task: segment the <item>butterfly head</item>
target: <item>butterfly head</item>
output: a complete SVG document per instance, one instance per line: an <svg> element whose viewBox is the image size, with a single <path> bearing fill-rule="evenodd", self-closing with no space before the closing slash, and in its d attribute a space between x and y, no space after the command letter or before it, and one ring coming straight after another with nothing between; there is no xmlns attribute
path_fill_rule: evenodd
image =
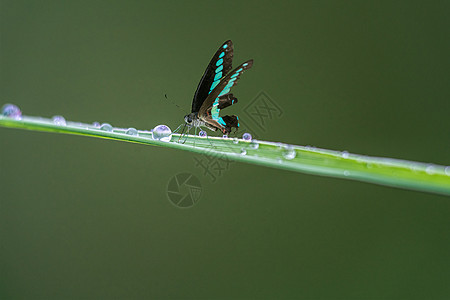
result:
<svg viewBox="0 0 450 300"><path fill-rule="evenodd" d="M194 122L197 118L197 114L195 113L191 113L187 115L184 118L185 121L187 125L191 125L192 126Z"/></svg>

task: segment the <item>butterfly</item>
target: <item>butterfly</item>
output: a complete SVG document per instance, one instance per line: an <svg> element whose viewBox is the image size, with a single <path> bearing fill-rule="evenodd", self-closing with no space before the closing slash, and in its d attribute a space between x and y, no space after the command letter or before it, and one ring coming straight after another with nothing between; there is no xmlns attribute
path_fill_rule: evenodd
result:
<svg viewBox="0 0 450 300"><path fill-rule="evenodd" d="M231 88L235 86L242 73L252 67L253 63L252 59L243 63L232 71L233 49L233 44L230 39L221 45L212 58L201 79L193 98L191 113L183 117L188 128L204 126L213 131L220 130L224 135L228 135L234 127L238 130L239 124L238 117L234 115L226 115L220 118L219 111L238 102L237 98L230 92Z"/></svg>

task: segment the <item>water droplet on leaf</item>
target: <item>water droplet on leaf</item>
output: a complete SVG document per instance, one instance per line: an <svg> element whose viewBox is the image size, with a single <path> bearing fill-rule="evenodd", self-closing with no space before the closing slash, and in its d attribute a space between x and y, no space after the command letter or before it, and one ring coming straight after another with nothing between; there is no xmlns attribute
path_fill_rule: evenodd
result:
<svg viewBox="0 0 450 300"><path fill-rule="evenodd" d="M247 153L246 149L242 148L240 152L241 155L246 155Z"/></svg>
<svg viewBox="0 0 450 300"><path fill-rule="evenodd" d="M435 169L434 165L431 164L427 166L425 172L426 170L426 173L431 175L435 173Z"/></svg>
<svg viewBox="0 0 450 300"><path fill-rule="evenodd" d="M450 176L450 166L446 166L448 167L445 167L444 171L446 175Z"/></svg>
<svg viewBox="0 0 450 300"><path fill-rule="evenodd" d="M129 128L128 130L127 128L126 134L128 135L137 136L138 134L138 133L137 129L133 128Z"/></svg>
<svg viewBox="0 0 450 300"><path fill-rule="evenodd" d="M107 123L103 123L100 127L101 130L109 132L112 132L113 128L111 124Z"/></svg>
<svg viewBox="0 0 450 300"><path fill-rule="evenodd" d="M347 151L342 151L341 154L342 158L346 158L345 159L349 158L349 152Z"/></svg>
<svg viewBox="0 0 450 300"><path fill-rule="evenodd" d="M243 140L248 141L252 140L252 135L249 133L244 133L242 137Z"/></svg>
<svg viewBox="0 0 450 300"><path fill-rule="evenodd" d="M159 125L155 127L152 132L154 141L155 140L159 140L165 142L169 142L171 141L172 133L171 129L166 125Z"/></svg>
<svg viewBox="0 0 450 300"><path fill-rule="evenodd" d="M207 132L202 130L199 132L199 136L202 137L207 137Z"/></svg>
<svg viewBox="0 0 450 300"><path fill-rule="evenodd" d="M57 115L52 117L53 123L56 125L64 126L66 125L66 121L64 117Z"/></svg>
<svg viewBox="0 0 450 300"><path fill-rule="evenodd" d="M239 142L237 138L233 138L233 142L234 144L238 144Z"/></svg>
<svg viewBox="0 0 450 300"><path fill-rule="evenodd" d="M288 160L290 160L296 157L296 153L295 148L291 145L285 145L283 149L283 157Z"/></svg>
<svg viewBox="0 0 450 300"><path fill-rule="evenodd" d="M255 150L259 148L259 144L256 140L252 140L252 142L250 144L250 148Z"/></svg>
<svg viewBox="0 0 450 300"><path fill-rule="evenodd" d="M21 119L22 113L18 106L11 104L5 104L2 108L2 115L10 118L17 119Z"/></svg>

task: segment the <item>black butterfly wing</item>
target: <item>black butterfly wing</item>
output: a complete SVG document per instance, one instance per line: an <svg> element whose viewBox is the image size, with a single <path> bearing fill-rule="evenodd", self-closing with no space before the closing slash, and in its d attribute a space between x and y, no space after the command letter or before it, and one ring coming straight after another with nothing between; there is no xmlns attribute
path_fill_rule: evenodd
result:
<svg viewBox="0 0 450 300"><path fill-rule="evenodd" d="M233 51L233 45L231 40L228 40L220 46L216 53L212 58L203 75L200 81L194 96L192 104L192 112L198 112L203 103L208 96L214 89L219 83L221 78L222 78L230 71L232 67Z"/></svg>
<svg viewBox="0 0 450 300"><path fill-rule="evenodd" d="M233 127L238 128L239 124L237 116L223 116L220 121L222 124L218 123L218 113L220 110L232 105L238 102L237 98L231 93L229 93L218 97L218 103L216 106L215 110L212 110L212 107L208 109L206 115L200 118L205 122L205 126L214 131L218 129L222 131L225 135L229 133ZM215 116L215 119L212 118L211 111L217 111L217 116Z"/></svg>
<svg viewBox="0 0 450 300"><path fill-rule="evenodd" d="M237 101L237 100L233 95L229 93L232 87L236 85L238 80L243 72L251 68L253 64L253 59L245 62L225 76L206 98L199 110L198 114L201 119L210 125L222 130L225 133L229 133L232 127L239 127L237 116L229 116L219 117L219 110L226 107Z"/></svg>
<svg viewBox="0 0 450 300"><path fill-rule="evenodd" d="M218 105L218 109L223 109L234 104L238 102L238 100L232 93L228 93L219 97Z"/></svg>

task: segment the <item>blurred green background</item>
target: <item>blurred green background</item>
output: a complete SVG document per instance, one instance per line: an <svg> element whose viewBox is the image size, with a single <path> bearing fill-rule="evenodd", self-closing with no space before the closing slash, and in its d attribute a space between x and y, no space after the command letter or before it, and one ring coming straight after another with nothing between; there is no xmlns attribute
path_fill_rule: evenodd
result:
<svg viewBox="0 0 450 300"><path fill-rule="evenodd" d="M89 138L0 128L0 299L126 299L171 298L218 299L222 298L321 299L448 299L450 295L450 202L448 197L402 190L357 182L293 173L234 162L215 184L195 164L193 153ZM240 102L228 112L244 116L242 109L262 90L283 109L283 117L267 121L266 132L258 132L262 139L367 154L449 165L450 57L450 5L448 1L194 1L0 1L1 44L0 48L1 104L9 102L19 105L25 114L41 116L63 115L69 120L85 122L108 122L116 126L149 129L160 123L176 128L185 114L164 99L164 94L188 111L197 84L214 51L228 38L235 44L234 66L253 57L255 66L243 76L235 92ZM168 180L181 171L195 174L201 182L204 191L198 204L188 209L179 209L168 201L166 191Z"/></svg>

